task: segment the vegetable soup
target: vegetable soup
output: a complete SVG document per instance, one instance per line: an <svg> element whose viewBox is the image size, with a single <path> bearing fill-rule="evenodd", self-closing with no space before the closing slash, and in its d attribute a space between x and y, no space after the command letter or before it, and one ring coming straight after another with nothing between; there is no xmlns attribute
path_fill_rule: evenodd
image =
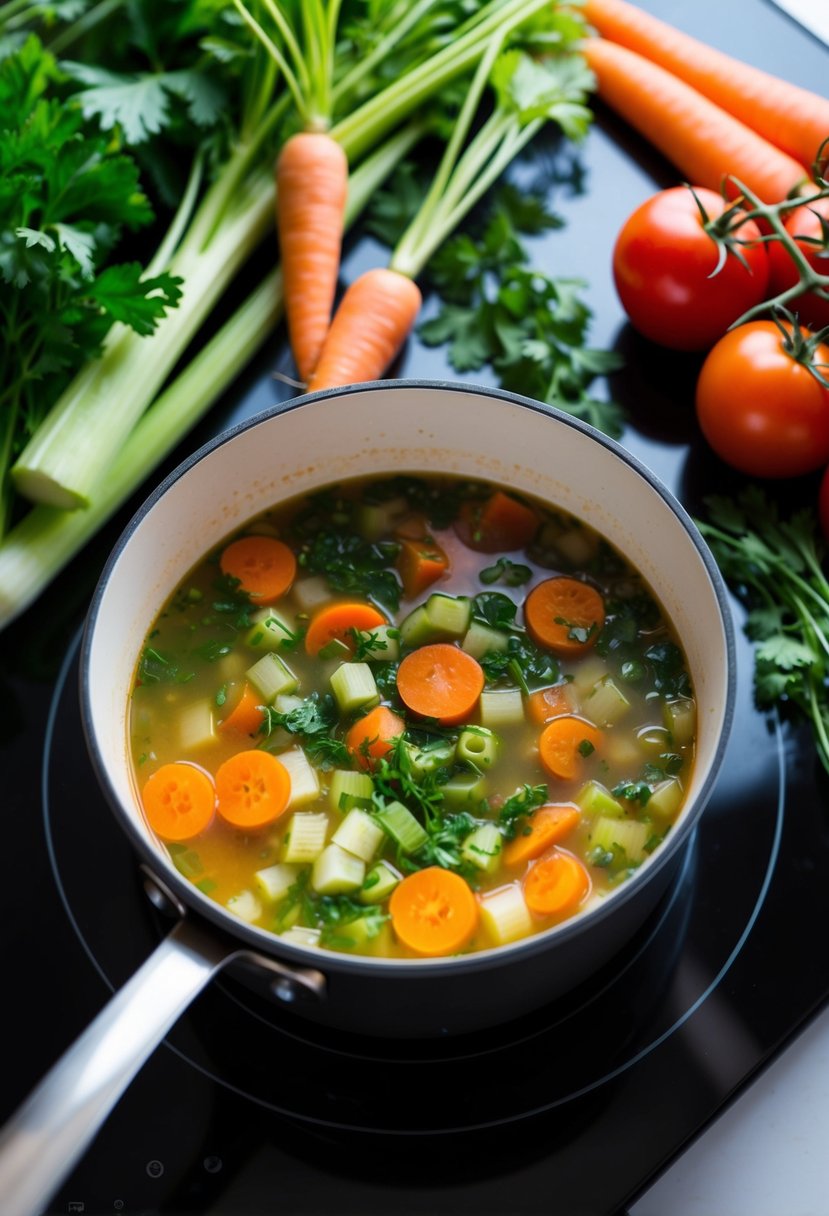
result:
<svg viewBox="0 0 829 1216"><path fill-rule="evenodd" d="M239 917L297 944L392 957L442 956L507 944L574 916L626 880L662 842L680 811L694 755L695 703L684 656L670 624L640 575L593 530L547 505L479 481L408 475L347 482L281 505L255 519L189 573L154 624L136 670L129 725L135 778L147 820L183 876Z"/></svg>

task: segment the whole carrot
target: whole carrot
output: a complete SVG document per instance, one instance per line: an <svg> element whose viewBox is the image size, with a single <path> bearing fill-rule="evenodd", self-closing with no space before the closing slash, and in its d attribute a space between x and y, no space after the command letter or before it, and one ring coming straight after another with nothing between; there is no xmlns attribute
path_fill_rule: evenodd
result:
<svg viewBox="0 0 829 1216"><path fill-rule="evenodd" d="M347 290L333 319L315 371L308 385L310 392L380 378L402 346L414 323L422 302L420 290L408 276L387 268L376 268L363 273Z"/></svg>
<svg viewBox="0 0 829 1216"><path fill-rule="evenodd" d="M282 148L276 163L277 202L276 210L289 338L300 378L307 382L314 370L328 330L339 271L348 175L347 157L338 143L326 133L302 132L291 137Z"/></svg>
<svg viewBox="0 0 829 1216"><path fill-rule="evenodd" d="M781 200L809 175L803 166L664 68L623 47L602 38L585 40L582 50L597 79L599 97L662 152L692 184L720 190L725 176L732 175L767 203Z"/></svg>
<svg viewBox="0 0 829 1216"><path fill-rule="evenodd" d="M829 100L718 51L623 0L586 0L583 11L586 18L604 38L622 46L658 64L687 83L800 163L811 167L821 144L829 135Z"/></svg>

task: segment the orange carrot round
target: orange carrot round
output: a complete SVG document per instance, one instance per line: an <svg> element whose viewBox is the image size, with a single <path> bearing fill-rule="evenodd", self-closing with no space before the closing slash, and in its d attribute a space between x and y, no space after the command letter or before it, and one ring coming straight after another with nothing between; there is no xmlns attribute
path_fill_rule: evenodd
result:
<svg viewBox="0 0 829 1216"><path fill-rule="evenodd" d="M719 191L727 175L738 179L764 202L778 202L809 175L804 166L671 73L651 61L605 39L588 39L580 47L598 81L598 96L664 154L691 183ZM729 184L729 193L734 196L737 190Z"/></svg>
<svg viewBox="0 0 829 1216"><path fill-rule="evenodd" d="M254 829L267 825L277 819L287 808L291 791L290 775L284 765L272 754L258 749L251 749L237 753L220 765L215 776L218 814L234 827Z"/></svg>
<svg viewBox="0 0 829 1216"><path fill-rule="evenodd" d="M189 840L201 833L212 820L216 802L216 793L210 777L201 769L187 762L173 762L163 765L148 778L142 790L142 802L149 825L161 839L170 842Z"/></svg>
<svg viewBox="0 0 829 1216"><path fill-rule="evenodd" d="M588 872L582 863L573 855L557 848L551 856L538 862L529 870L523 885L524 897L530 911L540 916L551 916L571 913L583 902L589 892L591 884Z"/></svg>
<svg viewBox="0 0 829 1216"><path fill-rule="evenodd" d="M271 603L286 593L293 583L296 571L296 559L290 548L283 542L272 537L261 535L251 535L240 538L226 546L220 557L220 568L224 574L239 580L241 588L259 604Z"/></svg>
<svg viewBox="0 0 829 1216"><path fill-rule="evenodd" d="M504 863L509 866L517 866L538 857L553 845L564 839L580 823L581 813L579 808L571 803L545 805L539 809L529 818L523 831L505 846L502 855Z"/></svg>
<svg viewBox="0 0 829 1216"><path fill-rule="evenodd" d="M399 665L397 676L398 693L406 706L418 715L435 719L442 724L449 725L463 721L475 707L484 685L484 673L479 663L471 656L457 647L448 643L437 643L423 646L407 655Z"/></svg>
<svg viewBox="0 0 829 1216"><path fill-rule="evenodd" d="M388 623L380 611L370 604L360 601L349 601L328 605L319 610L312 619L305 636L305 646L308 654L315 655L332 641L338 641L349 647L353 653L355 646L352 630L368 632Z"/></svg>
<svg viewBox="0 0 829 1216"><path fill-rule="evenodd" d="M232 731L245 735L254 736L258 733L264 719L264 712L261 706L261 698L249 683L245 683L241 695L225 717L219 722L218 729L223 732Z"/></svg>
<svg viewBox="0 0 829 1216"><path fill-rule="evenodd" d="M605 614L602 596L595 588L579 579L559 576L545 580L534 587L527 597L524 606L525 623L528 631L535 642L565 657L577 657L593 646L603 626Z"/></svg>
<svg viewBox="0 0 829 1216"><path fill-rule="evenodd" d="M403 733L406 725L401 718L385 706L379 705L355 722L349 730L346 737L346 746L362 768L370 768L390 751L392 740Z"/></svg>
<svg viewBox="0 0 829 1216"><path fill-rule="evenodd" d="M412 280L399 272L384 268L376 268L366 272L349 286L336 312L314 373L307 387L311 392L380 378L398 353L411 330L422 303L421 291Z"/></svg>
<svg viewBox="0 0 829 1216"><path fill-rule="evenodd" d="M555 717L569 712L570 705L564 688L561 684L536 690L527 696L525 704L528 718L538 725L544 725Z"/></svg>
<svg viewBox="0 0 829 1216"><path fill-rule="evenodd" d="M564 715L555 718L545 727L539 739L539 756L544 768L556 779L567 781L575 780L581 772L584 757L600 747L602 740L602 732L589 722L573 715Z"/></svg>
<svg viewBox="0 0 829 1216"><path fill-rule="evenodd" d="M327 134L318 132L301 132L288 139L280 153L276 163L277 219L287 323L290 341L300 379L307 383L316 367L329 327L339 271L348 179L347 158L339 144Z"/></svg>
<svg viewBox="0 0 829 1216"><path fill-rule="evenodd" d="M455 953L467 943L474 933L478 920L478 904L472 891L463 878L453 872L434 866L410 874L395 887L389 903L393 929L401 942L414 952L426 956L437 956Z"/></svg>
<svg viewBox="0 0 829 1216"><path fill-rule="evenodd" d="M653 61L687 83L800 163L810 167L822 142L829 134L829 99L802 88L734 58L696 39L624 0L586 0L583 12L586 19L603 37Z"/></svg>

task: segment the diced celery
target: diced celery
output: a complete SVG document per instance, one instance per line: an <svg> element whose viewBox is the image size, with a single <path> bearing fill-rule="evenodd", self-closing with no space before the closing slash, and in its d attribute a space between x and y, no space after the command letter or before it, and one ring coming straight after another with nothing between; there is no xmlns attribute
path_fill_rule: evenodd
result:
<svg viewBox="0 0 829 1216"><path fill-rule="evenodd" d="M329 826L328 815L323 812L297 812L291 816L283 844L283 858L285 862L296 865L313 862L324 849Z"/></svg>
<svg viewBox="0 0 829 1216"><path fill-rule="evenodd" d="M626 731L622 733L610 731L603 745L603 758L611 765L621 768L631 770L642 763L643 756L636 739Z"/></svg>
<svg viewBox="0 0 829 1216"><path fill-rule="evenodd" d="M297 925L290 928L278 935L281 940L302 947L318 947L320 942L321 930Z"/></svg>
<svg viewBox="0 0 829 1216"><path fill-rule="evenodd" d="M606 676L595 684L593 688L583 701L583 709L586 716L599 727L606 727L615 724L631 710L631 703L624 695L610 676Z"/></svg>
<svg viewBox="0 0 829 1216"><path fill-rule="evenodd" d="M385 831L406 854L414 852L425 844L428 838L428 834L415 817L401 802L393 801L380 811L376 812L375 817Z"/></svg>
<svg viewBox="0 0 829 1216"><path fill-rule="evenodd" d="M252 891L246 889L231 897L226 902L226 907L239 918L249 923L255 923L262 915L262 906Z"/></svg>
<svg viewBox="0 0 829 1216"><path fill-rule="evenodd" d="M288 805L291 809L316 799L320 792L319 780L316 772L309 762L301 748L295 747L279 754L278 758L288 771L291 781L291 792Z"/></svg>
<svg viewBox="0 0 829 1216"><path fill-rule="evenodd" d="M321 575L304 578L295 582L291 590L291 597L298 610L304 613L310 613L331 599L331 592L326 579Z"/></svg>
<svg viewBox="0 0 829 1216"><path fill-rule="evenodd" d="M448 638L462 638L470 626L472 608L471 600L464 596L450 596L439 593L432 593L426 602L425 606L427 618L435 634Z"/></svg>
<svg viewBox="0 0 829 1216"><path fill-rule="evenodd" d="M198 750L212 743L215 737L214 722L212 708L209 700L201 700L181 709L178 715L178 728L179 742L183 753L193 750Z"/></svg>
<svg viewBox="0 0 829 1216"><path fill-rule="evenodd" d="M691 698L680 698L665 703L663 707L663 717L665 725L670 732L676 745L680 746L688 744L693 741L696 729L696 708L695 701Z"/></svg>
<svg viewBox="0 0 829 1216"><path fill-rule="evenodd" d="M452 776L440 787L446 805L453 810L462 809L474 809L481 800L485 797L487 785L485 777L472 773L461 773Z"/></svg>
<svg viewBox="0 0 829 1216"><path fill-rule="evenodd" d="M348 662L343 664L334 671L330 678L331 687L340 710L345 714L379 703L379 695L371 669L367 663L359 662Z"/></svg>
<svg viewBox="0 0 829 1216"><path fill-rule="evenodd" d="M420 778L441 768L446 767L452 763L456 754L456 744L447 740L420 748L410 743L403 744L410 763L412 776Z"/></svg>
<svg viewBox="0 0 829 1216"><path fill-rule="evenodd" d="M400 881L402 876L385 861L379 861L369 869L362 886L357 897L360 902L368 904L378 904L384 901L391 893Z"/></svg>
<svg viewBox="0 0 829 1216"><path fill-rule="evenodd" d="M261 895L273 903L281 899L296 881L298 873L296 866L282 863L277 863L258 871L254 875L254 881Z"/></svg>
<svg viewBox="0 0 829 1216"><path fill-rule="evenodd" d="M368 774L347 770L334 770L331 774L328 794L330 807L342 814L355 806L366 807L371 805L373 789L373 783L371 778Z"/></svg>
<svg viewBox="0 0 829 1216"><path fill-rule="evenodd" d="M489 769L496 760L500 740L497 735L489 729L484 727L466 727L461 733L458 739L456 751L456 757L458 761L463 761L482 769Z"/></svg>
<svg viewBox="0 0 829 1216"><path fill-rule="evenodd" d="M508 648L509 640L509 634L473 619L461 643L461 648L472 657L480 659L489 652L503 652Z"/></svg>
<svg viewBox="0 0 829 1216"><path fill-rule="evenodd" d="M647 803L647 812L662 819L673 819L679 810L682 803L684 791L681 782L676 778L670 778L656 785Z"/></svg>
<svg viewBox="0 0 829 1216"><path fill-rule="evenodd" d="M521 723L524 719L524 707L521 691L516 688L506 690L484 690L481 694L479 700L481 723L489 729L495 729Z"/></svg>
<svg viewBox="0 0 829 1216"><path fill-rule="evenodd" d="M399 625L400 642L403 647L410 648L415 648L434 640L434 633L432 625L427 615L425 605L420 605L407 615Z"/></svg>
<svg viewBox="0 0 829 1216"><path fill-rule="evenodd" d="M345 817L335 831L331 841L366 862L372 859L385 835L381 826L365 811L353 808Z"/></svg>
<svg viewBox="0 0 829 1216"><path fill-rule="evenodd" d="M409 513L409 504L405 497L399 496L380 503L361 503L356 513L356 524L360 533L366 540L374 542L392 533L397 523Z"/></svg>
<svg viewBox="0 0 829 1216"><path fill-rule="evenodd" d="M477 828L464 839L461 850L462 857L484 873L491 874L499 867L503 840L501 832L495 823L484 823Z"/></svg>
<svg viewBox="0 0 829 1216"><path fill-rule="evenodd" d="M480 900L480 913L483 926L490 940L496 945L502 945L529 935L533 929L532 917L526 904L521 887L517 883L485 893Z"/></svg>
<svg viewBox="0 0 829 1216"><path fill-rule="evenodd" d="M396 661L399 657L400 650L399 639L399 630L396 626L386 625L380 625L367 631L372 640L370 645L365 645L364 656L367 661Z"/></svg>
<svg viewBox="0 0 829 1216"><path fill-rule="evenodd" d="M336 660L342 662L349 661L352 653L350 648L345 642L338 638L331 638L319 651L317 657L324 661Z"/></svg>
<svg viewBox="0 0 829 1216"><path fill-rule="evenodd" d="M295 622L285 614L268 605L258 610L252 616L252 625L245 638L246 645L253 649L270 651L282 649L284 643L289 642L296 630Z"/></svg>
<svg viewBox="0 0 829 1216"><path fill-rule="evenodd" d="M268 652L247 670L246 677L262 698L264 704L271 704L277 695L294 693L298 686L297 678L284 661L273 652Z"/></svg>
<svg viewBox="0 0 829 1216"><path fill-rule="evenodd" d="M578 663L573 671L571 684L581 701L588 696L597 682L607 675L607 667L605 661L597 655L590 655Z"/></svg>
<svg viewBox="0 0 829 1216"><path fill-rule="evenodd" d="M625 813L621 803L614 798L606 787L597 781L591 780L584 785L576 797L576 802L585 815L590 817L601 816L618 818L623 817Z"/></svg>
<svg viewBox="0 0 829 1216"><path fill-rule="evenodd" d="M621 819L602 815L597 818L590 828L589 839L590 847L612 852L614 845L624 850L627 858L631 863L641 861L645 855L644 847L649 837L650 829L647 824L631 819Z"/></svg>
<svg viewBox="0 0 829 1216"><path fill-rule="evenodd" d="M327 846L314 862L311 874L311 886L318 894L331 895L355 891L362 886L365 876L365 862L332 843Z"/></svg>

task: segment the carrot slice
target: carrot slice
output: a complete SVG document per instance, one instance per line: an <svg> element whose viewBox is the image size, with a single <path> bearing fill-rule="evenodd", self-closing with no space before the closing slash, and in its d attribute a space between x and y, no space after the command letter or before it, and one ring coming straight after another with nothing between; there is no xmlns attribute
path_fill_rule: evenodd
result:
<svg viewBox="0 0 829 1216"><path fill-rule="evenodd" d="M575 657L584 653L593 646L603 626L605 614L602 596L596 589L581 580L558 575L535 586L525 600L524 613L527 630L536 643L566 657Z"/></svg>
<svg viewBox="0 0 829 1216"><path fill-rule="evenodd" d="M241 537L227 546L220 556L220 567L223 573L238 579L243 590L260 604L267 604L279 599L292 585L296 571L296 559L290 548L283 542L271 537L260 535Z"/></svg>
<svg viewBox="0 0 829 1216"><path fill-rule="evenodd" d="M381 377L398 353L412 328L422 302L421 292L415 283L405 275L387 268L375 268L364 273L349 286L336 312L308 388L313 391L377 379Z"/></svg>
<svg viewBox="0 0 829 1216"><path fill-rule="evenodd" d="M346 736L346 746L362 768L371 768L376 761L388 754L391 748L391 740L403 733L406 725L401 718L385 706L379 705L353 724Z"/></svg>
<svg viewBox="0 0 829 1216"><path fill-rule="evenodd" d="M434 866L413 873L404 878L393 891L389 904L393 928L400 941L420 955L435 956L455 953L472 938L478 921L478 904L472 891L463 878L453 872Z"/></svg>
<svg viewBox="0 0 829 1216"><path fill-rule="evenodd" d="M348 181L348 167L346 155L338 143L324 132L301 132L290 137L282 147L276 165L277 219L287 322L291 346L300 379L307 382L316 366L328 332L339 271Z"/></svg>
<svg viewBox="0 0 829 1216"><path fill-rule="evenodd" d="M538 725L544 725L555 717L570 712L570 705L564 687L560 685L535 690L526 699L526 708L528 717Z"/></svg>
<svg viewBox="0 0 829 1216"><path fill-rule="evenodd" d="M258 733L265 716L261 703L261 698L249 683L245 683L241 696L226 717L219 723L218 728L221 732L234 731L245 735L254 736Z"/></svg>
<svg viewBox="0 0 829 1216"><path fill-rule="evenodd" d="M311 621L305 636L306 652L311 655L317 655L321 649L333 641L338 641L349 647L353 653L355 646L352 630L368 632L388 623L380 611L370 604L356 601L335 603L324 607L317 612Z"/></svg>
<svg viewBox="0 0 829 1216"><path fill-rule="evenodd" d="M401 576L404 590L407 596L414 598L449 571L449 560L445 552L436 542L426 539L403 539L400 544L400 548L396 563Z"/></svg>
<svg viewBox="0 0 829 1216"><path fill-rule="evenodd" d="M424 646L406 656L399 665L397 676L398 693L406 706L414 712L424 717L434 718L444 726L462 722L475 707L484 685L484 673L479 663L471 655L448 643L436 643Z"/></svg>
<svg viewBox="0 0 829 1216"><path fill-rule="evenodd" d="M584 756L599 748L602 741L602 732L584 719L571 715L563 715L553 719L544 729L539 739L539 753L542 764L554 778L568 781L576 779L581 771Z"/></svg>
<svg viewBox="0 0 829 1216"><path fill-rule="evenodd" d="M581 810L572 803L546 805L537 810L527 822L524 832L517 836L505 846L502 856L505 864L509 866L516 866L538 857L550 847L564 839L580 822Z"/></svg>
<svg viewBox="0 0 829 1216"><path fill-rule="evenodd" d="M241 828L259 828L276 820L286 809L290 798L291 782L288 770L274 755L258 749L251 749L237 753L222 764L216 772L217 809L220 816L231 825Z"/></svg>
<svg viewBox="0 0 829 1216"><path fill-rule="evenodd" d="M187 762L173 762L163 765L148 778L142 790L142 802L149 825L161 839L171 842L188 840L200 834L212 820L216 802L216 793L210 777L201 769Z"/></svg>
<svg viewBox="0 0 829 1216"><path fill-rule="evenodd" d="M465 544L477 551L490 553L522 549L533 539L540 519L532 509L503 491L498 490L482 503L473 501L463 504L455 524L456 530Z"/></svg>
<svg viewBox="0 0 829 1216"><path fill-rule="evenodd" d="M536 863L529 871L523 883L524 897L530 911L540 916L561 915L573 911L586 898L591 886L589 874L584 866L575 856L557 848L551 856Z"/></svg>

